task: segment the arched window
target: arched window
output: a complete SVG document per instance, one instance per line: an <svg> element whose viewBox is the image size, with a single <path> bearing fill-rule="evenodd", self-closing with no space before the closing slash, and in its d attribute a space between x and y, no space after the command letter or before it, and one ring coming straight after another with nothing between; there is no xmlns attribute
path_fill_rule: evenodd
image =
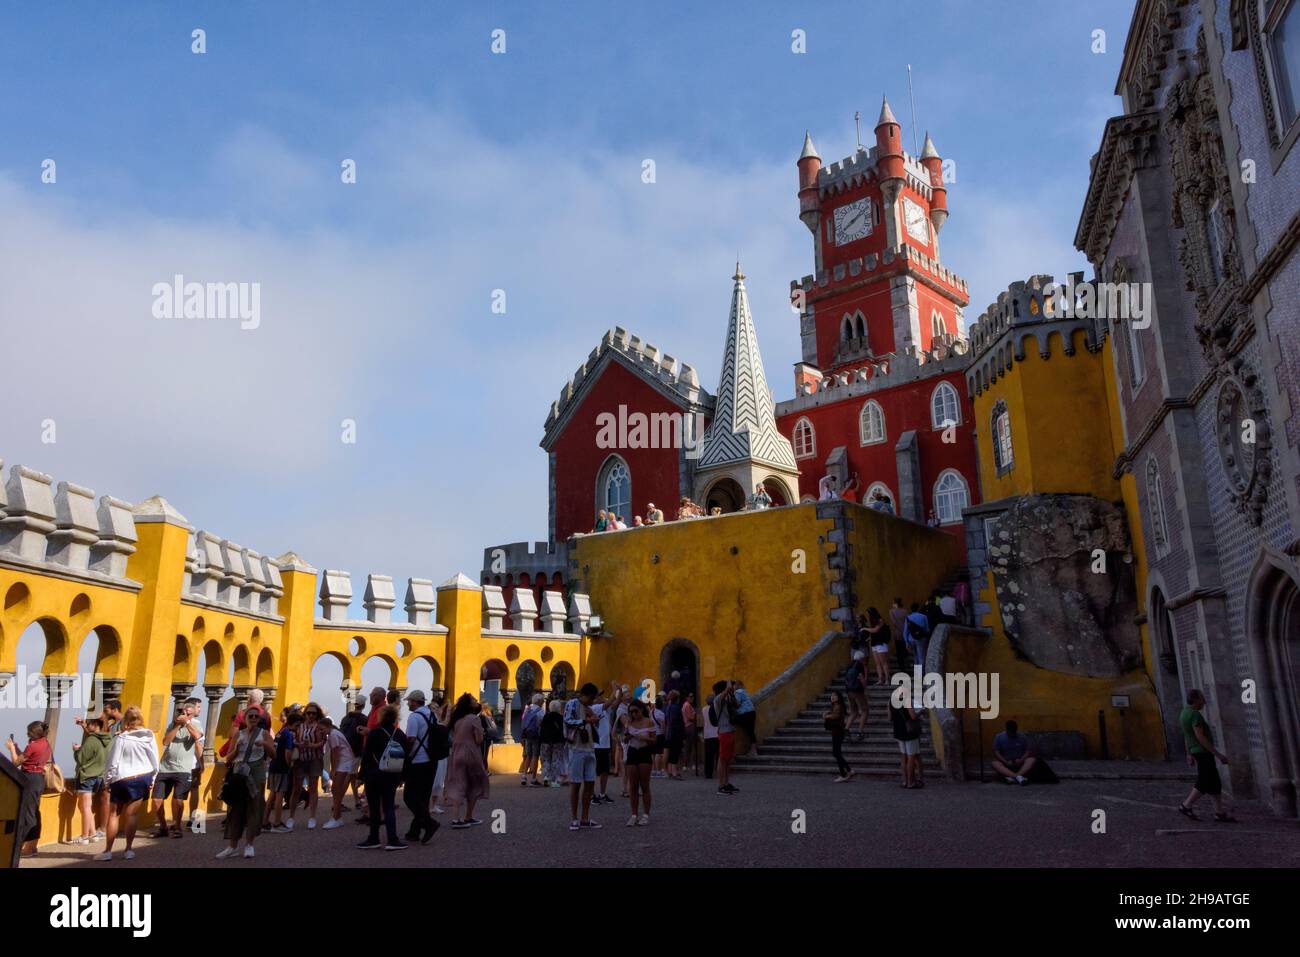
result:
<svg viewBox="0 0 1300 957"><path fill-rule="evenodd" d="M888 504L888 510L891 515L896 513L895 504L896 500L892 492L885 483L877 481L872 483L861 500L866 506L879 508L878 504L874 506L876 492L880 493L884 502Z"/></svg>
<svg viewBox="0 0 1300 957"><path fill-rule="evenodd" d="M855 314L855 321L856 333L858 338L866 338L866 331L865 320L863 315L860 311Z"/></svg>
<svg viewBox="0 0 1300 957"><path fill-rule="evenodd" d="M941 382L935 389L932 395L932 428L937 429L943 429L950 425L960 424L958 396L954 387L949 382Z"/></svg>
<svg viewBox="0 0 1300 957"><path fill-rule="evenodd" d="M816 454L815 445L815 435L813 427L809 420L802 417L795 425L792 443L796 459L811 458Z"/></svg>
<svg viewBox="0 0 1300 957"><path fill-rule="evenodd" d="M854 336L853 316L847 314L843 317L842 324L842 331L841 336L843 341L850 341Z"/></svg>
<svg viewBox="0 0 1300 957"><path fill-rule="evenodd" d="M611 456L602 468L597 488L597 511L601 510L612 511L629 523L632 515L632 494L630 472L625 461L617 456Z"/></svg>
<svg viewBox="0 0 1300 957"><path fill-rule="evenodd" d="M947 333L946 325L943 317L939 311L936 310L932 312L932 337L941 337Z"/></svg>
<svg viewBox="0 0 1300 957"><path fill-rule="evenodd" d="M1129 363L1131 388L1135 393L1145 381L1145 366L1139 330L1135 327L1131 311L1128 316L1110 317L1113 322L1124 324L1126 332L1126 341ZM1118 259L1113 265L1111 271L1111 282L1118 285L1129 285L1129 271L1124 261Z"/></svg>
<svg viewBox="0 0 1300 957"><path fill-rule="evenodd" d="M1163 556L1169 550L1169 536L1162 490L1159 465L1155 457L1151 456L1148 460L1146 479L1147 483L1147 509L1150 519L1156 552L1158 556Z"/></svg>
<svg viewBox="0 0 1300 957"><path fill-rule="evenodd" d="M1014 461L1009 413L1004 400L999 400L993 409L990 432L997 475L1001 476L1012 469Z"/></svg>
<svg viewBox="0 0 1300 957"><path fill-rule="evenodd" d="M880 443L886 441L886 433L884 416L880 404L874 400L870 400L862 408L860 415L860 445L867 445Z"/></svg>
<svg viewBox="0 0 1300 957"><path fill-rule="evenodd" d="M969 503L969 495L967 483L958 471L950 469L942 473L934 488L934 511L940 524L945 525L959 523L962 519L962 511Z"/></svg>

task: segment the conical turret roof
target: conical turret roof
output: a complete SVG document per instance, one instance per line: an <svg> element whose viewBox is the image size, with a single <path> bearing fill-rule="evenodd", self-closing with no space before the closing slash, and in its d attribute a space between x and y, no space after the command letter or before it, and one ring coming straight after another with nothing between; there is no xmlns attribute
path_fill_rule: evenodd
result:
<svg viewBox="0 0 1300 957"><path fill-rule="evenodd" d="M882 97L882 107L878 121L876 125L878 127L884 124L890 124L899 125L889 105L886 97Z"/></svg>

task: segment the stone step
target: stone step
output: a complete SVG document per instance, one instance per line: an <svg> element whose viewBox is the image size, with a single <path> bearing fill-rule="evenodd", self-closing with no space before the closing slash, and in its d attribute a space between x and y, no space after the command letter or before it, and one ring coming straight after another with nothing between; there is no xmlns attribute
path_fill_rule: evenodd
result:
<svg viewBox="0 0 1300 957"><path fill-rule="evenodd" d="M838 775L838 768L831 763L823 767L796 766L778 764L758 766L745 766L737 764L732 769L733 773L745 775L757 773L814 776L826 775L833 776ZM874 779L899 779L900 771L897 763L889 767L859 766L850 762L856 776ZM926 764L924 769L936 775L942 769Z"/></svg>

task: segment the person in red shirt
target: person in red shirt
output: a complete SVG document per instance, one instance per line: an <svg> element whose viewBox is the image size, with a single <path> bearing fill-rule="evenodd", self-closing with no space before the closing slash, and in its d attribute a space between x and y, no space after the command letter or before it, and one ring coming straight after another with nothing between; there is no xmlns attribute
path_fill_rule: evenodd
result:
<svg viewBox="0 0 1300 957"><path fill-rule="evenodd" d="M36 720L27 726L28 742L23 751L19 752L12 733L6 742L11 759L21 773L24 784L16 830L23 835L21 853L25 857L35 856L41 831L41 799L44 789L46 767L53 762L52 748L48 739L48 725Z"/></svg>
<svg viewBox="0 0 1300 957"><path fill-rule="evenodd" d="M856 503L859 495L859 482L857 473L854 472L850 480L841 491L840 496L843 500Z"/></svg>

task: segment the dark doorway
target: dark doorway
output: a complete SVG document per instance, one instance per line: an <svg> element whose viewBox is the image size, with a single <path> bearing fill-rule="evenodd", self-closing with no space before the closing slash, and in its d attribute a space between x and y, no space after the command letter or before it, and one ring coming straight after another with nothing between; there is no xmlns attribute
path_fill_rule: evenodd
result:
<svg viewBox="0 0 1300 957"><path fill-rule="evenodd" d="M661 652L660 665L660 686L664 692L678 690L684 698L687 693L694 693L697 708L702 700L699 691L699 651L693 642L683 638L674 638L665 644Z"/></svg>

